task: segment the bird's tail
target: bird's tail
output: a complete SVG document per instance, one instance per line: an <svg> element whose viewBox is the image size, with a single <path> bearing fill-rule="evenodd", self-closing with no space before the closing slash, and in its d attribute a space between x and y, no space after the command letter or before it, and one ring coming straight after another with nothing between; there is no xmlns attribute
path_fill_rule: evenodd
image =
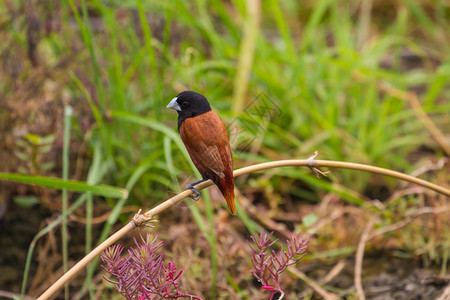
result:
<svg viewBox="0 0 450 300"><path fill-rule="evenodd" d="M226 201L231 214L234 215L236 214L235 198L234 189L234 181L232 176L230 180L226 180L226 179L220 182L219 182L218 186L224 197Z"/></svg>
<svg viewBox="0 0 450 300"><path fill-rule="evenodd" d="M236 214L235 197L234 192L234 185L233 188L231 190L227 190L227 192L223 194L225 198L229 209L231 214L233 215L237 215Z"/></svg>

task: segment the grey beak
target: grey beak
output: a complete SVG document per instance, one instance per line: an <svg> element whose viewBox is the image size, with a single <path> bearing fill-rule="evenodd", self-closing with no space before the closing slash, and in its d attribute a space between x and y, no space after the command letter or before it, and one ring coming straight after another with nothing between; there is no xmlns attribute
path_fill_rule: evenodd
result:
<svg viewBox="0 0 450 300"><path fill-rule="evenodd" d="M178 98L176 97L172 99L167 106L167 108L171 108L177 110L177 111L181 111L181 108L177 102L176 102Z"/></svg>

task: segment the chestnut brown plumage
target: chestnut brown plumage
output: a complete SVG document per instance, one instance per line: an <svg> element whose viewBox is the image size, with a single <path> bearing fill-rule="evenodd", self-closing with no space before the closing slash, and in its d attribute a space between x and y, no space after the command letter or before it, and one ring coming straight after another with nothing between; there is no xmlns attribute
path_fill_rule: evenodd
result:
<svg viewBox="0 0 450 300"><path fill-rule="evenodd" d="M166 107L175 109L178 113L178 129L182 140L194 164L202 176L203 180L211 179L216 184L223 195L226 201L231 214L236 215L236 210L234 199L233 159L228 137L228 133L220 117L212 110L206 98L202 95L193 91L185 91L178 94ZM191 185L187 188L193 189Z"/></svg>

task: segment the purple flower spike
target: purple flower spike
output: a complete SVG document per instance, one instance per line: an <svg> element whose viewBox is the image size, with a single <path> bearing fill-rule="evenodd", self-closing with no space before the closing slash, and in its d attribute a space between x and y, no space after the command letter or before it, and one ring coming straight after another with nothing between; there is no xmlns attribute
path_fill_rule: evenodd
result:
<svg viewBox="0 0 450 300"><path fill-rule="evenodd" d="M172 299L185 298L201 300L200 297L180 292L178 280L183 272L182 268L179 271L173 262L169 262L166 267L163 261L164 254L160 252L164 243L158 240L156 235L154 236L148 233L145 239L141 236L140 242L134 238L135 247L128 250L128 255L121 257L124 247L120 245L115 245L108 248L101 254L101 259L103 263L102 267L117 280L104 277L109 282L113 284L115 289L128 300L144 300L168 298Z"/></svg>
<svg viewBox="0 0 450 300"><path fill-rule="evenodd" d="M247 240L247 242L252 251L252 255L251 259L253 266L253 270L250 271L255 278L262 284L262 288L271 292L269 299L273 299L275 294L279 293L284 297L284 293L280 286L279 279L279 275L286 270L289 265L293 265L306 255L308 249L309 239L304 239L301 234L291 236L290 240L286 240L286 250L284 250L278 239L271 241L272 231L268 236L263 229L258 237L255 232L255 235L251 236L254 246ZM280 243L278 252L270 249L276 243Z"/></svg>

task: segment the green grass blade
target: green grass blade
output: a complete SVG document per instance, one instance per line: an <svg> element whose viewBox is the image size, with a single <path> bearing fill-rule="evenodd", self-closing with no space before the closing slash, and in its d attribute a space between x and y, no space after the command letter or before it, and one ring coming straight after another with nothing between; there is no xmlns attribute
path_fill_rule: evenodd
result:
<svg viewBox="0 0 450 300"><path fill-rule="evenodd" d="M70 142L71 122L71 118L73 110L69 105L64 108L64 125L63 148L62 165L63 171L62 176L63 180L68 180L69 172L69 156ZM62 234L62 246L63 266L63 270L65 274L68 270L68 234L67 219L65 216L62 221L61 236ZM62 188L62 211L63 215L67 211L68 207L68 192L66 188ZM65 299L69 299L69 286L67 283L64 287L64 291Z"/></svg>
<svg viewBox="0 0 450 300"><path fill-rule="evenodd" d="M33 184L45 187L60 189L64 188L71 191L76 192L91 192L96 195L105 197L118 198L126 198L128 195L128 191L125 189L102 184L98 185L91 185L83 182L71 180L64 180L60 178L48 177L41 176L27 175L12 173L0 173L0 180L5 180L29 184Z"/></svg>
<svg viewBox="0 0 450 300"><path fill-rule="evenodd" d="M57 218L40 231L35 236L30 244L27 254L24 272L21 290L21 298L24 299L29 273L31 265L31 261L35 247L37 243L40 238L48 233L59 225L63 220L65 218L72 213L86 201L86 194L83 194L63 213Z"/></svg>
<svg viewBox="0 0 450 300"><path fill-rule="evenodd" d="M201 178L200 175L193 164L185 147L179 136L175 131L159 122L154 121L147 118L141 117L127 112L119 111L111 111L110 113L112 117L120 118L120 119L129 121L130 122L151 128L160 132L172 139L178 147L180 151L181 151L195 173L196 171L197 178Z"/></svg>

